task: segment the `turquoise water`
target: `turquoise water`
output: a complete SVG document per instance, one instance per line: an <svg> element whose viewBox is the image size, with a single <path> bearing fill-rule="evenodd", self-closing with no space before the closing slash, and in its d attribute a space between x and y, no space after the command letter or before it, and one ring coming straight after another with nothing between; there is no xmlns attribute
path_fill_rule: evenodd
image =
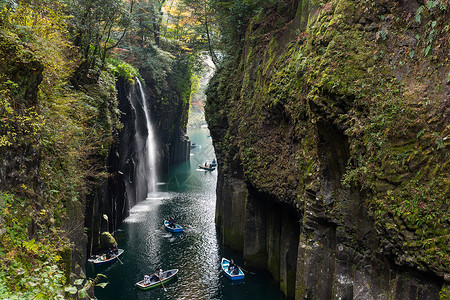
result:
<svg viewBox="0 0 450 300"><path fill-rule="evenodd" d="M129 216L115 234L119 247L125 250L120 259L123 264L117 261L108 265L98 267L88 263L87 268L88 275L93 276L97 273L105 274L109 283L105 288L95 287L95 293L98 299L284 299L276 284L268 273L258 270L247 270L256 274L247 274L243 282L233 283L220 272L220 261L222 256L234 259L237 264L243 265L243 259L237 253L231 252L222 246L214 223L215 209L217 170L211 172L198 169L198 165L215 157L207 129L195 129L188 133L193 143L198 143L200 147L191 149L191 160L178 166L159 180L158 191L132 209ZM143 279L144 275L152 273L159 268L164 269L180 269L176 279L165 284L166 291L161 287L143 291L136 288L135 283ZM184 232L180 234L171 234L164 229L163 220L169 216L173 216L178 224L184 227Z"/></svg>

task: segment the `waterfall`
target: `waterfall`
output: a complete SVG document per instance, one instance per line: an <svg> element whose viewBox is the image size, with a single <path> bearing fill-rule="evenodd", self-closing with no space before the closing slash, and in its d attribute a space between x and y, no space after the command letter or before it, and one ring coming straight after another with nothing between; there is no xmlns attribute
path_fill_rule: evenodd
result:
<svg viewBox="0 0 450 300"><path fill-rule="evenodd" d="M156 140L154 135L153 128L150 118L147 100L142 86L141 82L136 78L139 89L141 101L142 108L144 112L147 130L147 136L144 140L145 140L145 147L143 147L144 155L144 167L140 169L142 171L147 183L147 198L151 193L156 191L156 182L157 178L156 173Z"/></svg>

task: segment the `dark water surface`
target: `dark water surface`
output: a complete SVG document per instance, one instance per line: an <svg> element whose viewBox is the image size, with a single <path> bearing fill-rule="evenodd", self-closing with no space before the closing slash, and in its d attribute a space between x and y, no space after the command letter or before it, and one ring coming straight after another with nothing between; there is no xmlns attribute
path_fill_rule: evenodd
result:
<svg viewBox="0 0 450 300"><path fill-rule="evenodd" d="M160 180L163 184L158 185L158 191L131 209L130 215L115 234L119 247L126 250L120 258L123 264L117 261L108 265L98 267L88 263L87 268L88 275L93 276L97 273L105 274L109 283L104 289L97 286L95 292L98 299L284 299L279 290L277 284L273 282L269 274L258 270L247 270L256 274L246 274L246 278L241 283L233 283L219 272L221 257L233 258L239 264L243 264L242 258L236 253L229 252L221 245L214 222L215 212L217 170L211 172L198 169L198 165L215 157L208 129L195 129L188 133L193 143L197 143L201 146L191 150L191 157L189 161L178 166ZM160 287L144 291L138 289L134 284L143 279L144 275L152 273L159 268L164 269L179 269L177 279L165 284L167 291ZM163 226L163 220L169 216L174 216L177 223L184 227L184 233L174 235L166 231Z"/></svg>

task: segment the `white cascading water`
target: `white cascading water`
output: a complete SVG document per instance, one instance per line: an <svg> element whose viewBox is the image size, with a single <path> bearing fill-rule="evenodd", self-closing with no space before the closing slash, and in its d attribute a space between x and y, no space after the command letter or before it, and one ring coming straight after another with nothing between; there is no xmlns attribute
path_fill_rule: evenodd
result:
<svg viewBox="0 0 450 300"><path fill-rule="evenodd" d="M137 81L139 87L142 104L146 120L146 124L148 133L146 141L145 152L144 158L145 156L146 173L145 175L147 183L147 198L151 193L156 191L156 178L157 180L156 171L156 140L154 136L153 128L151 122L147 104L147 100L141 83L138 78Z"/></svg>

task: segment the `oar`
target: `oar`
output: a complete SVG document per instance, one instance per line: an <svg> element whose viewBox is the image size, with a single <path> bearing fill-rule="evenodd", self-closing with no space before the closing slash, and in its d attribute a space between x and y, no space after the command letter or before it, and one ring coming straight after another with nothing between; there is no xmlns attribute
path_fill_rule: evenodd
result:
<svg viewBox="0 0 450 300"><path fill-rule="evenodd" d="M158 276L159 279L162 286L165 292L166 291L168 290L165 288L163 283L160 277Z"/></svg>
<svg viewBox="0 0 450 300"><path fill-rule="evenodd" d="M255 275L255 273L254 272L250 272L239 266L239 268L245 272L250 274Z"/></svg>
<svg viewBox="0 0 450 300"><path fill-rule="evenodd" d="M118 261L123 265L122 261L119 259L118 255L114 254Z"/></svg>

